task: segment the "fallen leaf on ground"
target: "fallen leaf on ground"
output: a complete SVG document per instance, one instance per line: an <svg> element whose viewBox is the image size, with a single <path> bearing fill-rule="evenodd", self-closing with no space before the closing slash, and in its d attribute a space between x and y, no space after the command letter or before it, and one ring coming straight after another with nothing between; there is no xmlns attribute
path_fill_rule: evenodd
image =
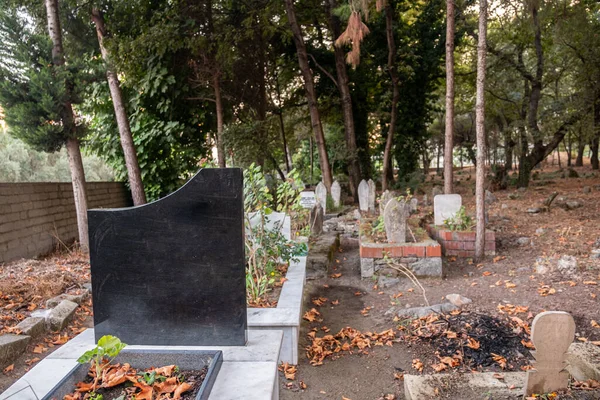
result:
<svg viewBox="0 0 600 400"><path fill-rule="evenodd" d="M594 320L591 320L591 323L592 327L596 328L600 328L600 324L598 324L598 322Z"/></svg>
<svg viewBox="0 0 600 400"><path fill-rule="evenodd" d="M281 364L278 369L283 372L287 380L295 380L295 376L297 371L297 367L286 362Z"/></svg>
<svg viewBox="0 0 600 400"><path fill-rule="evenodd" d="M338 273L330 275L331 278L336 279L341 277L342 275L341 273Z"/></svg>
<svg viewBox="0 0 600 400"><path fill-rule="evenodd" d="M337 300L331 301L332 306L333 305L339 305L340 301L339 303L339 300L335 299Z"/></svg>
<svg viewBox="0 0 600 400"><path fill-rule="evenodd" d="M14 369L14 364L12 364L10 365L5 368L4 367L3 373L6 374L9 372L13 371Z"/></svg>
<svg viewBox="0 0 600 400"><path fill-rule="evenodd" d="M402 380L404 379L404 375L403 373L395 372L394 375L394 379L398 380Z"/></svg>
<svg viewBox="0 0 600 400"><path fill-rule="evenodd" d="M586 285L597 285L597 282L595 281L584 281L583 284Z"/></svg>
<svg viewBox="0 0 600 400"><path fill-rule="evenodd" d="M469 337L467 340L467 347L471 348L475 350L479 349L480 348L480 344L476 339Z"/></svg>
<svg viewBox="0 0 600 400"><path fill-rule="evenodd" d="M412 364L412 368L420 372L422 372L423 368L423 363L419 360L421 359L413 359Z"/></svg>
<svg viewBox="0 0 600 400"><path fill-rule="evenodd" d="M47 348L40 344L40 345L35 346L33 350L33 353L40 354L45 352L49 349Z"/></svg>
<svg viewBox="0 0 600 400"><path fill-rule="evenodd" d="M505 369L507 364L507 360L502 356L494 353L489 353L492 355L492 359L503 369Z"/></svg>

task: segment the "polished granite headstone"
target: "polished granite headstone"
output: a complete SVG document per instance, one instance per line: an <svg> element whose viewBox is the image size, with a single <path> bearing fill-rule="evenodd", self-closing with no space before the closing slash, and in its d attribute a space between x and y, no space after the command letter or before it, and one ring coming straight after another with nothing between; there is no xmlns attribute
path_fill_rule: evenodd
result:
<svg viewBox="0 0 600 400"><path fill-rule="evenodd" d="M108 334L118 336L123 342L133 345L196 345L203 346L226 345L245 345L247 328L244 243L243 178L241 168L202 169L179 190L155 202L138 207L89 211L90 252L95 331L96 339Z"/></svg>

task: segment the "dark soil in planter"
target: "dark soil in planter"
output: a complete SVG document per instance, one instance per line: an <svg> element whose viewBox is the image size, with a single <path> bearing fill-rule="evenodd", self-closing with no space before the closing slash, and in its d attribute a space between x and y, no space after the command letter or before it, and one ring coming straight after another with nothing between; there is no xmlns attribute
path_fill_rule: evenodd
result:
<svg viewBox="0 0 600 400"><path fill-rule="evenodd" d="M190 384L192 388L181 394L180 400L195 400L208 372L208 365L199 370L187 370L181 371L177 374L183 376L183 382ZM117 399L121 396L125 396L125 399L129 399L131 396L128 397L128 391L133 387L131 382L127 381L128 382L109 388L98 388L95 393L103 395L103 400L113 400ZM88 383L92 382L92 378L88 376L84 382ZM153 399L158 398L154 394ZM81 398L82 400L84 398L82 393ZM77 399L79 398L75 397L73 398Z"/></svg>
<svg viewBox="0 0 600 400"><path fill-rule="evenodd" d="M285 284L287 271L289 267L288 264L282 264L277 267L277 271L274 273L276 274L271 277L276 280L268 287L268 291L264 297L257 302L247 302L248 307L259 308L276 308L284 282Z"/></svg>

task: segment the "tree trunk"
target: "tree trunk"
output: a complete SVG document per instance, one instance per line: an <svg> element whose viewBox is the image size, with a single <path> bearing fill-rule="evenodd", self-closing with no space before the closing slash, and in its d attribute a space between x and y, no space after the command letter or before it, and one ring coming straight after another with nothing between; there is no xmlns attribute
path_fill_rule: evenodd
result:
<svg viewBox="0 0 600 400"><path fill-rule="evenodd" d="M121 146L123 150L134 205L141 205L146 203L146 197L141 176L135 145L133 140L120 86L118 78L104 44L104 40L107 35L104 22L103 14L95 7L92 11L92 19L95 23L98 40L102 56L106 66L106 74L114 109L120 137Z"/></svg>
<svg viewBox="0 0 600 400"><path fill-rule="evenodd" d="M213 84L215 99L216 106L217 128L217 132L216 141L218 164L220 168L226 168L226 160L223 139L224 118L223 113L224 113L223 108L220 84L220 72L216 72L213 77Z"/></svg>
<svg viewBox="0 0 600 400"><path fill-rule="evenodd" d="M346 67L345 56L343 49L333 44L334 51L338 88L340 92L346 143L348 171L350 190L355 202L358 200L358 186L361 179L361 175L360 166L358 158L352 100L349 85L349 79ZM337 0L328 0L327 7L327 11L329 22L333 37L333 41L341 35L340 21L331 11L337 7Z"/></svg>
<svg viewBox="0 0 600 400"><path fill-rule="evenodd" d="M577 155L575 163L575 167L576 166L580 167L583 166L583 161L585 146L585 142L583 139L582 128L580 124L578 139L578 148Z"/></svg>
<svg viewBox="0 0 600 400"><path fill-rule="evenodd" d="M296 46L299 64L304 80L308 104L310 112L312 129L314 134L318 152L323 182L329 192L332 184L332 175L329 162L324 134L322 127L318 108L317 97L314 85L313 76L309 66L307 53L300 27L296 19L295 11L293 5L293 0L285 0L287 15L293 35L293 39Z"/></svg>
<svg viewBox="0 0 600 400"><path fill-rule="evenodd" d="M594 129L594 132L590 147L591 153L591 161L592 169L597 170L600 168L599 155L600 133L600 93L597 94L596 99L594 106L594 121L593 125Z"/></svg>
<svg viewBox="0 0 600 400"><path fill-rule="evenodd" d="M74 138L69 138L66 143L69 165L71 173L73 190L78 224L78 232L80 240L80 246L85 252L89 249L88 226L87 210L86 185L84 170L80 149L80 144L78 139Z"/></svg>
<svg viewBox="0 0 600 400"><path fill-rule="evenodd" d="M454 85L454 45L455 23L455 0L447 0L447 19L446 42L446 107L445 130L444 174L444 194L453 194L453 144L454 122L454 98L455 94Z"/></svg>
<svg viewBox="0 0 600 400"><path fill-rule="evenodd" d="M382 191L387 190L390 176L393 178L392 160L392 149L395 130L397 123L398 108L397 106L400 99L399 82L399 78L397 74L395 61L396 55L396 49L393 31L393 8L391 4L391 0L389 0L386 5L385 9L386 19L386 33L388 49L388 72L390 76L392 87L392 101L390 115L390 120L384 153L383 161L382 184Z"/></svg>
<svg viewBox="0 0 600 400"><path fill-rule="evenodd" d="M485 173L486 138L485 129L485 84L487 40L487 0L479 0L480 7L479 24L477 75L476 104L476 127L477 149L476 184L476 230L475 253L475 258L478 262L483 259L485 254L485 191L484 193Z"/></svg>
<svg viewBox="0 0 600 400"><path fill-rule="evenodd" d="M62 122L69 137L66 142L70 168L77 219L80 246L83 251L89 251L86 185L85 178L79 145L79 141L76 137L75 117L73 111L71 101L65 101L61 117ZM54 66L61 66L65 64L62 42L62 35L59 17L58 6L58 0L45 0L45 4L47 15L47 20L49 35L53 43L52 54L52 58Z"/></svg>

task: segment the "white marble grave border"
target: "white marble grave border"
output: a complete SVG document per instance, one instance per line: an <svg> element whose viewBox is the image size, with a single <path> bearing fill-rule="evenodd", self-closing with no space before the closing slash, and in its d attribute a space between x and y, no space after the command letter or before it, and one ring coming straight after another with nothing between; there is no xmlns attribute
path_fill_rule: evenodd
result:
<svg viewBox="0 0 600 400"><path fill-rule="evenodd" d="M221 350L223 354L223 362L208 400L233 400L237 399L252 400L279 400L279 388L277 366L280 355L283 337L283 332L279 330L273 331L261 330L248 332L248 340L246 346L151 346L129 345L128 349L179 350ZM77 358L86 351L95 347L94 330L88 329L46 357L4 392L0 396L0 400L40 400L77 365Z"/></svg>
<svg viewBox="0 0 600 400"><path fill-rule="evenodd" d="M287 281L284 282L276 308L248 308L247 313L249 330L279 330L283 331L283 342L279 361L283 362L287 362L294 365L298 363L299 336L302 313L303 295L306 273L306 256L297 257L297 261L291 261L286 275Z"/></svg>

